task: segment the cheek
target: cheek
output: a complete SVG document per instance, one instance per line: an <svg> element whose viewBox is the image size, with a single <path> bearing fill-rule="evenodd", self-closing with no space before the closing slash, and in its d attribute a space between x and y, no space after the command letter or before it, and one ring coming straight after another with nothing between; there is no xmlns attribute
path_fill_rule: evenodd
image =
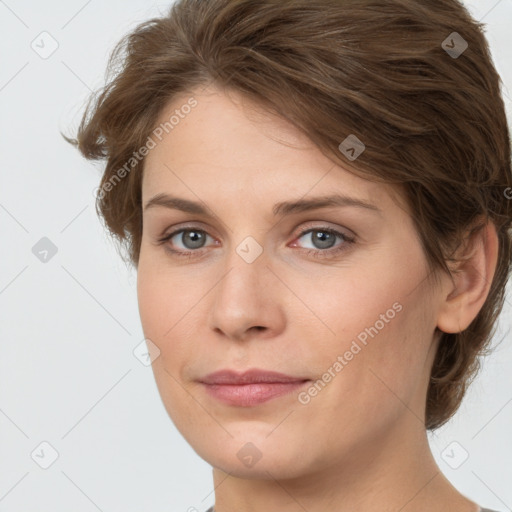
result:
<svg viewBox="0 0 512 512"><path fill-rule="evenodd" d="M166 369L176 377L182 379L181 368L184 362L197 353L193 346L200 338L193 333L198 327L197 315L205 292L201 286L191 286L190 280L183 277L182 272L177 268L173 269L149 258L140 257L137 279L137 292L139 313L143 331L145 337L150 339L160 350L160 354L154 365L155 375L165 378L170 377L162 374L162 368Z"/></svg>
<svg viewBox="0 0 512 512"><path fill-rule="evenodd" d="M331 271L324 279L318 279L314 282L308 281L300 288L300 295L304 302L314 314L314 318L309 313L305 316L309 321L309 327L305 326L311 333L313 325L321 335L321 345L326 351L335 350L350 350L351 340L357 340L363 346L374 340L385 338L393 331L400 330L403 323L403 317L409 314L416 298L411 295L411 283L419 279L420 272L406 271L394 272L392 265L384 265L386 272L378 265L371 267L367 265L362 268L355 267Z"/></svg>
<svg viewBox="0 0 512 512"><path fill-rule="evenodd" d="M189 295L179 288L181 281L178 269L172 269L162 261L161 251L151 247L143 241L140 254L137 275L137 292L139 311L145 334L150 333L157 337L162 337L177 321L184 301L188 301Z"/></svg>
<svg viewBox="0 0 512 512"><path fill-rule="evenodd" d="M191 308L189 296L185 294L174 286L180 278L162 275L162 266L158 264L150 264L145 258L140 257L137 278L137 292L139 313L145 338L149 338L160 350L159 356L152 363L152 369L158 389L165 407L171 419L180 428L193 411L193 402L181 383L183 363L187 361L187 350L190 350L190 336L183 331L190 323L186 314Z"/></svg>
<svg viewBox="0 0 512 512"><path fill-rule="evenodd" d="M356 333L346 341L354 340L361 348L344 370L346 379L344 394L359 396L358 402L364 405L371 414L377 413L385 417L391 418L402 413L407 413L406 409L414 411L417 417L421 417L423 404L422 390L430 372L428 358L432 335L426 320L428 307L422 294L418 292L407 296L394 293L385 297L380 308L374 310L370 317L366 316L366 325L353 326L352 332ZM360 338L365 343L359 343Z"/></svg>
<svg viewBox="0 0 512 512"><path fill-rule="evenodd" d="M310 287L309 296L316 313L330 329L325 336L320 336L314 347L308 347L308 359L314 362L315 374L321 378L328 371L337 375L332 390L338 397L357 396L367 404L373 403L378 408L378 400L392 398L394 392L398 397L411 398L428 369L425 364L432 337L434 322L433 308L427 294L426 271L419 255L411 255L408 266L399 265L391 259L380 261L378 265L365 267L364 272L348 271L337 280L331 281L322 294ZM316 320L315 325L323 325Z"/></svg>
<svg viewBox="0 0 512 512"><path fill-rule="evenodd" d="M162 275L161 267L157 264L153 264L141 255L139 262L137 277L137 293L139 313L141 322L145 337L150 339L163 351L162 341L172 334L172 329L178 320L180 297L179 291L174 288L169 280Z"/></svg>
<svg viewBox="0 0 512 512"><path fill-rule="evenodd" d="M147 338L158 338L164 330L168 319L164 319L162 312L167 307L165 303L168 299L164 296L162 283L157 280L155 274L141 258L139 265L137 277L137 293L139 313L144 333Z"/></svg>

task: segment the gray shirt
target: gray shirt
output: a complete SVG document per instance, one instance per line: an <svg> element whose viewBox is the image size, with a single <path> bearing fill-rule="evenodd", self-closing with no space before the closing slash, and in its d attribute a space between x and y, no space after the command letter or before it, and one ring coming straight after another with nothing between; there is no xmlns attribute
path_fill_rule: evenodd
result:
<svg viewBox="0 0 512 512"><path fill-rule="evenodd" d="M481 508L480 512L498 512L493 510L485 508ZM213 505L212 507L205 511L208 512L215 512L214 509Z"/></svg>

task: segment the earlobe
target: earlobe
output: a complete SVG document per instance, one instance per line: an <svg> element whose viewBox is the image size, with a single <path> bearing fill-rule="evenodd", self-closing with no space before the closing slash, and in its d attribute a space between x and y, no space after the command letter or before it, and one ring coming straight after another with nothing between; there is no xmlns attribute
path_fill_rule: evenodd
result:
<svg viewBox="0 0 512 512"><path fill-rule="evenodd" d="M498 238L495 225L489 220L486 225L471 235L456 256L459 260L455 265L452 275L453 281L446 277L447 286L443 288L443 296L439 309L437 327L442 331L448 333L456 333L461 332L467 328L475 318L485 302L488 295L497 264L498 248Z"/></svg>

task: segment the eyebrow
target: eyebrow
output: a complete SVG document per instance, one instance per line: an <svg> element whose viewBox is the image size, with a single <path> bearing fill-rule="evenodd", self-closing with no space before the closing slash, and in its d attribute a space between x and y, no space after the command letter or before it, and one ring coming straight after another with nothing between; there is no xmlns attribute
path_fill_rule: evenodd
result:
<svg viewBox="0 0 512 512"><path fill-rule="evenodd" d="M295 201L286 201L275 204L272 211L274 216L284 216L303 212L316 209L332 207L354 207L368 210L382 216L382 211L376 206L360 199L340 194L333 194L306 199L302 199ZM144 207L144 211L158 206L170 209L176 209L187 213L208 216L208 208L197 202L163 193L154 196L148 201Z"/></svg>

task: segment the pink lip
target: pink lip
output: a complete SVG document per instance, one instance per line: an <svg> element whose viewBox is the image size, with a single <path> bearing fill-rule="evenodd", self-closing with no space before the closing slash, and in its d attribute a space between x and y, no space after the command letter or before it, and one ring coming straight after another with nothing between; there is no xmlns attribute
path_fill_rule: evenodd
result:
<svg viewBox="0 0 512 512"><path fill-rule="evenodd" d="M242 373L231 370L223 370L210 374L199 381L205 385L206 391L215 398L225 403L232 405L243 406L247 407L256 405L289 393L303 386L309 379L289 376L281 373L256 369L252 369Z"/></svg>

